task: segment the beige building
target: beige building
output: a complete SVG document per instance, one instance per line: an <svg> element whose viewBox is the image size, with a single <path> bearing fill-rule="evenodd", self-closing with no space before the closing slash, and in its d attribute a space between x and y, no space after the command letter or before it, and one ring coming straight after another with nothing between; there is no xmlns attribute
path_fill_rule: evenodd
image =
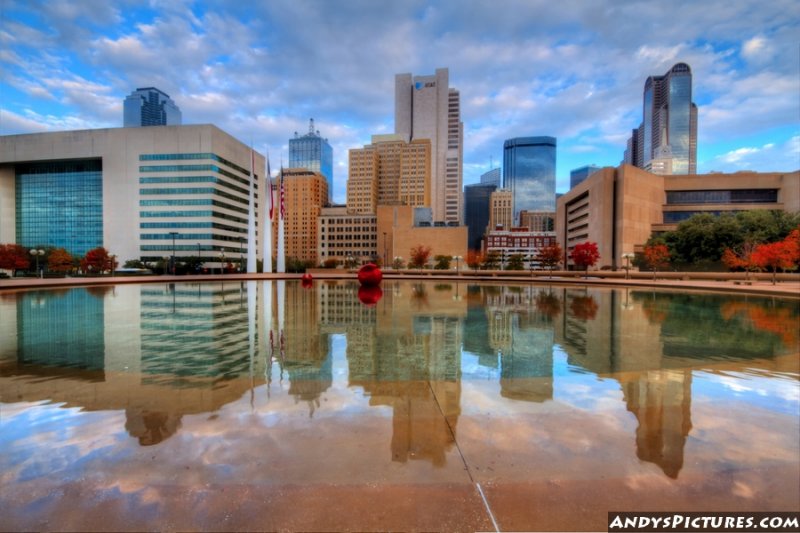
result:
<svg viewBox="0 0 800 533"><path fill-rule="evenodd" d="M440 68L432 75L397 74L395 80L395 132L405 141L427 139L431 144L431 200L424 204L432 208L434 221L459 224L462 217L462 172L463 150L463 124L460 117L460 94L458 90L449 87L449 72L447 68Z"/></svg>
<svg viewBox="0 0 800 533"><path fill-rule="evenodd" d="M466 257L467 249L467 227L431 222L431 210L426 208L416 208L409 206L379 206L377 212L377 252L380 257L390 263L397 257L401 257L404 262L408 263L411 249L420 245L431 247L431 259L437 255L444 255Z"/></svg>
<svg viewBox="0 0 800 533"><path fill-rule="evenodd" d="M520 213L520 219L519 224L521 227L525 227L534 232L553 232L555 228L555 212L543 211L532 211L522 210Z"/></svg>
<svg viewBox="0 0 800 533"><path fill-rule="evenodd" d="M600 254L599 265L617 268L621 263L621 254L633 252L646 242L653 232L673 230L680 221L688 219L693 214L705 212L718 213L760 209L800 212L800 171L788 173L769 173L739 172L731 174L681 175L662 176L628 165L623 165L617 168L607 167L597 171L557 200L556 227L557 240L567 256L576 244L588 241L597 243Z"/></svg>
<svg viewBox="0 0 800 533"><path fill-rule="evenodd" d="M349 154L349 174L347 190L347 204L352 213L374 214L378 205L395 205L428 206L431 201L431 142L426 139L407 142L399 135L374 135L371 144L359 149L350 149Z"/></svg>
<svg viewBox="0 0 800 533"><path fill-rule="evenodd" d="M251 152L254 156L255 215L258 234L257 254L263 246L266 199L264 181L265 157L213 125L185 125L101 129L0 136L0 242L21 244L26 247L64 247L72 254L81 256L91 249L102 245L116 256L121 264L130 259L157 261L174 253L176 257L200 257L205 261L218 262L220 254L235 260L247 253Z"/></svg>
<svg viewBox="0 0 800 533"><path fill-rule="evenodd" d="M317 233L317 250L318 262L322 263L330 259L335 259L339 264L343 264L351 258L358 263L362 263L375 260L377 256L377 218L375 214L362 214L349 212L348 208L343 206L322 208L320 215Z"/></svg>
<svg viewBox="0 0 800 533"><path fill-rule="evenodd" d="M513 225L513 191L502 189L491 193L490 200L490 207L489 228L493 229L501 226L505 229L510 229Z"/></svg>
<svg viewBox="0 0 800 533"><path fill-rule="evenodd" d="M285 253L287 258L294 258L304 261L318 262L317 249L318 251L319 217L323 208L327 205L328 193L326 177L318 172L305 169L283 169L283 177L285 212L284 224L285 234Z"/></svg>

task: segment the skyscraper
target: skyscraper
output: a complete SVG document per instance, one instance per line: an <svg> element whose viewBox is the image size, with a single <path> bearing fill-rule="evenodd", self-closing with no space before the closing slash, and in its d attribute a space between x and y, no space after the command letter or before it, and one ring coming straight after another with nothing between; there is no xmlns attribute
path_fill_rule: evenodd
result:
<svg viewBox="0 0 800 533"><path fill-rule="evenodd" d="M490 212L490 201L491 195L498 187L492 183L486 184L480 183L465 186L464 191L465 201L465 211L464 218L465 224L468 228L468 249L473 250L480 250L483 237L489 224Z"/></svg>
<svg viewBox="0 0 800 533"><path fill-rule="evenodd" d="M692 76L690 67L684 63L676 63L664 76L649 76L645 82L643 94L643 121L638 128L633 130L632 135L627 144L623 162L659 174L696 174L697 134L697 107L692 101Z"/></svg>
<svg viewBox="0 0 800 533"><path fill-rule="evenodd" d="M295 137L289 140L289 168L304 168L322 174L327 181L328 203L332 203L333 193L333 177L332 148L326 139L322 138L319 131L314 129L314 118L309 120L309 132L301 137L295 131Z"/></svg>
<svg viewBox="0 0 800 533"><path fill-rule="evenodd" d="M182 119L181 111L165 92L153 87L139 88L124 99L124 127L156 126L161 125L181 125Z"/></svg>
<svg viewBox="0 0 800 533"><path fill-rule="evenodd" d="M573 188L577 185L583 181L590 175L600 169L600 167L593 165L587 165L570 171L570 188Z"/></svg>
<svg viewBox="0 0 800 533"><path fill-rule="evenodd" d="M480 176L480 184L485 185L493 185L498 188L502 187L501 178L501 170L499 167L493 169L486 172Z"/></svg>
<svg viewBox="0 0 800 533"><path fill-rule="evenodd" d="M503 181L504 188L510 190L513 194L513 222L518 224L520 211L541 211L554 212L556 200L555 188L556 152L556 138L544 136L538 137L523 137L506 140L504 146Z"/></svg>
<svg viewBox="0 0 800 533"><path fill-rule="evenodd" d="M460 119L460 95L458 90L449 87L449 74L447 68L439 68L434 75L416 76L409 74L397 74L395 82L395 133L401 135L405 141L429 139L431 144L431 204L434 220L457 224L461 221L462 200L463 124Z"/></svg>

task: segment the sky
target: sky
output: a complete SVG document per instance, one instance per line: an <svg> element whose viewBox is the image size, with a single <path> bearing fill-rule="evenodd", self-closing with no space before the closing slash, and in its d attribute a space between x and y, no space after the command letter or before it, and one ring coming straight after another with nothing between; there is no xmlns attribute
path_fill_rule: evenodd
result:
<svg viewBox="0 0 800 533"><path fill-rule="evenodd" d="M348 150L368 144L373 134L394 132L394 78L397 73L433 74L436 68L449 68L450 86L460 91L464 139L464 184L477 183L481 174L501 164L504 139L544 135L557 137L557 192L568 191L570 170L586 165L618 166L629 136L642 120L642 89L647 76L665 74L677 61L689 64L693 73L693 99L698 107L698 173L800 170L800 4L796 0L612 1L588 0L444 0L437 2L409 0L196 0L0 0L0 135L122 126L124 98L138 87L154 86L169 94L182 111L184 124L213 124L270 157L273 169L288 158L288 139L307 132L310 117L334 150L334 201L345 203Z"/></svg>

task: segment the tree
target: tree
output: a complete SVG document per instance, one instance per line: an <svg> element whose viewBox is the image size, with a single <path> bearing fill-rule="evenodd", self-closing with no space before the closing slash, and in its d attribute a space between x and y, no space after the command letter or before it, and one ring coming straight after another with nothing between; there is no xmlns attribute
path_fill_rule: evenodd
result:
<svg viewBox="0 0 800 533"><path fill-rule="evenodd" d="M109 255L107 250L102 246L88 251L85 257L80 262L81 269L85 272L102 274L103 272L112 270L118 266L118 262Z"/></svg>
<svg viewBox="0 0 800 533"><path fill-rule="evenodd" d="M74 268L74 259L71 254L69 254L65 248L56 248L51 251L47 259L47 265L49 270L53 272L60 272L64 273L69 272Z"/></svg>
<svg viewBox="0 0 800 533"><path fill-rule="evenodd" d="M497 250L490 250L484 257L482 265L482 268L488 270L495 269L499 266L500 262L500 252Z"/></svg>
<svg viewBox="0 0 800 533"><path fill-rule="evenodd" d="M726 248L722 256L722 261L725 266L731 270L736 270L743 269L745 272L745 280L749 279L749 272L758 269L757 265L754 261L753 253L757 245L751 242L746 242L737 250Z"/></svg>
<svg viewBox="0 0 800 533"><path fill-rule="evenodd" d="M788 240L778 242L758 245L752 255L754 263L761 268L771 270L773 274L772 279L772 284L776 285L776 275L779 268L783 270L794 268L795 264L794 250Z"/></svg>
<svg viewBox="0 0 800 533"><path fill-rule="evenodd" d="M483 262L483 255L480 251L476 250L468 250L467 255L465 261L468 266L474 270L479 268L481 263Z"/></svg>
<svg viewBox="0 0 800 533"><path fill-rule="evenodd" d="M539 249L536 260L544 267L551 271L562 262L563 250L557 242L553 244Z"/></svg>
<svg viewBox="0 0 800 533"><path fill-rule="evenodd" d="M27 269L30 264L28 253L25 248L17 244L0 244L0 269L12 270L12 274L16 274L17 270Z"/></svg>
<svg viewBox="0 0 800 533"><path fill-rule="evenodd" d="M644 260L648 267L653 270L653 278L655 281L657 269L658 270L665 267L669 264L669 259L670 255L667 246L663 244L655 244L653 245L646 245L644 248Z"/></svg>
<svg viewBox="0 0 800 533"><path fill-rule="evenodd" d="M410 258L409 265L413 268L423 268L427 263L430 257L431 252L431 248L427 246L423 245L419 245L410 249Z"/></svg>
<svg viewBox="0 0 800 533"><path fill-rule="evenodd" d="M402 257L398 256L393 259L392 264L392 268L395 270L399 270L404 268L405 264Z"/></svg>
<svg viewBox="0 0 800 533"><path fill-rule="evenodd" d="M126 261L125 262L123 266L125 268L138 269L145 269L146 267L144 263L140 260L136 259L130 259Z"/></svg>
<svg viewBox="0 0 800 533"><path fill-rule="evenodd" d="M599 251L596 243L589 241L575 245L570 254L570 259L572 260L576 267L585 269L587 279L588 277L588 269L596 264L600 257Z"/></svg>
<svg viewBox="0 0 800 533"><path fill-rule="evenodd" d="M436 262L434 269L441 270L449 270L452 257L448 255L438 255L433 258Z"/></svg>
<svg viewBox="0 0 800 533"><path fill-rule="evenodd" d="M506 270L512 270L519 271L524 269L524 256L521 254L514 254L510 256L507 266L506 264Z"/></svg>

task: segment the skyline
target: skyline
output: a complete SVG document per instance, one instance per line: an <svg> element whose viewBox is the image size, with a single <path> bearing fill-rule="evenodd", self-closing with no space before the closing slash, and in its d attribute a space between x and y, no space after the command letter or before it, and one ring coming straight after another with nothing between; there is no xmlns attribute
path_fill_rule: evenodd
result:
<svg viewBox="0 0 800 533"><path fill-rule="evenodd" d="M438 68L449 68L451 86L460 91L464 138L464 185L479 183L480 175L501 162L504 141L513 137L548 136L557 137L557 192L569 190L569 171L586 165L619 166L627 139L642 120L642 89L647 76L662 74L677 62L689 63L693 73L693 99L698 106L698 172L793 171L800 167L800 52L795 36L800 32L800 5L790 1L763 3L753 1L662 4L651 2L569 2L555 6L540 2L471 2L467 10L459 2L376 4L368 2L273 2L250 6L219 1L151 2L143 7L134 1L49 3L0 0L0 135L122 126L124 98L137 88L155 86L169 95L183 113L183 124L214 124L269 157L273 170L288 159L288 140L305 132L310 117L334 149L334 202L344 203L348 150L369 144L371 135L394 132L394 83L396 74L431 75Z"/></svg>

